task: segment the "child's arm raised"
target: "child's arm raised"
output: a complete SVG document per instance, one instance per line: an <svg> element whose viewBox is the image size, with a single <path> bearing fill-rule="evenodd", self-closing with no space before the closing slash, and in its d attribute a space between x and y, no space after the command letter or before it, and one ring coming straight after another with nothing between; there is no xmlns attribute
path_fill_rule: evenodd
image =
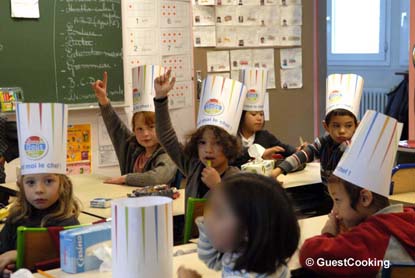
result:
<svg viewBox="0 0 415 278"><path fill-rule="evenodd" d="M128 140L134 135L132 131L125 125L114 110L107 96L107 91L108 75L105 71L103 75L103 80L96 80L96 82L90 85L94 91L100 105L101 114L103 118L105 124L118 158L124 158L132 154L127 153L128 147ZM120 166L121 170L129 166L122 165L125 163L125 159L119 159Z"/></svg>
<svg viewBox="0 0 415 278"><path fill-rule="evenodd" d="M168 103L167 96L169 91L174 87L175 81L174 77L170 80L170 69L167 73L156 78L154 82L155 92L155 100L154 100L156 116L156 132L160 143L184 175L187 176L193 163L191 163L192 158L185 155L182 146L179 142L175 131L172 126L168 108Z"/></svg>

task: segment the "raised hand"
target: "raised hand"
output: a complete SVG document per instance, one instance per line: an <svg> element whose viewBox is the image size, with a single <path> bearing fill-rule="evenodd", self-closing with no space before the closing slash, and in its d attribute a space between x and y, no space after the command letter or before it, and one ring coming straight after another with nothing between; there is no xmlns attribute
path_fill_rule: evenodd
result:
<svg viewBox="0 0 415 278"><path fill-rule="evenodd" d="M158 99L163 98L167 96L169 91L174 87L176 80L174 76L170 81L171 71L172 70L168 70L166 73L156 78L154 82L155 94L155 98Z"/></svg>
<svg viewBox="0 0 415 278"><path fill-rule="evenodd" d="M103 75L103 80L96 80L93 84L92 82L91 86L94 91L99 103L102 105L105 105L109 103L109 100L107 96L107 86L108 76L107 72L104 72Z"/></svg>

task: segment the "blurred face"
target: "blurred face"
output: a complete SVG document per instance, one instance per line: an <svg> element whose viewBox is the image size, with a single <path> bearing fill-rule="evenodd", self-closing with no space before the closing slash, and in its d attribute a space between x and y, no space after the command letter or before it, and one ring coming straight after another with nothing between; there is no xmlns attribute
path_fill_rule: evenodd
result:
<svg viewBox="0 0 415 278"><path fill-rule="evenodd" d="M34 207L38 209L46 209L58 201L59 197L59 184L60 180L58 175L52 174L31 174L23 176L23 187L26 198L29 203Z"/></svg>
<svg viewBox="0 0 415 278"><path fill-rule="evenodd" d="M362 212L362 207L359 200L356 206L356 210L351 207L351 203L350 198L346 191L342 182L338 179L334 180L329 180L328 190L331 197L333 201L333 212L336 216L340 223L345 227L349 229L361 223L367 216Z"/></svg>
<svg viewBox="0 0 415 278"><path fill-rule="evenodd" d="M259 131L263 128L264 122L264 115L263 111L247 111L244 118L243 129L247 130L249 132L255 132Z"/></svg>
<svg viewBox="0 0 415 278"><path fill-rule="evenodd" d="M324 121L323 124L325 129L330 135L333 140L337 143L341 143L347 140L351 139L357 127L356 125L353 117L348 115L343 115L345 116L332 116L329 124L327 125Z"/></svg>
<svg viewBox="0 0 415 278"><path fill-rule="evenodd" d="M231 252L235 250L238 245L238 222L226 199L222 190L218 189L219 190L213 190L206 210L205 211L205 225L207 234L214 248L221 252Z"/></svg>
<svg viewBox="0 0 415 278"><path fill-rule="evenodd" d="M155 126L156 125L152 124L150 126L145 123L145 118L143 114L139 114L134 117L134 125L135 127L134 132L138 143L145 148L153 148L157 146L159 142L158 141L155 130Z"/></svg>
<svg viewBox="0 0 415 278"><path fill-rule="evenodd" d="M208 165L207 161L211 161L211 167L217 169L221 169L228 165L228 160L223 152L223 148L220 144L213 131L209 129L206 129L202 137L198 143L198 155L203 164L207 166Z"/></svg>

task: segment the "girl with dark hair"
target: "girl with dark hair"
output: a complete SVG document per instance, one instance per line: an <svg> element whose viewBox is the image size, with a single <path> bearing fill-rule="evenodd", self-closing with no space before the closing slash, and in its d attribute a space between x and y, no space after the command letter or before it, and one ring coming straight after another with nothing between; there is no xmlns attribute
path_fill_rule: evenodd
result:
<svg viewBox="0 0 415 278"><path fill-rule="evenodd" d="M220 187L214 190L208 202L205 217L196 219L199 230L198 254L200 259L206 263L209 268L222 271L222 277L289 277L290 273L287 267L287 262L297 249L300 235L298 223L290 201L284 190L276 180L263 176L250 173L240 173L223 180ZM179 272L180 278L187 277L198 277L194 271L181 268Z"/></svg>

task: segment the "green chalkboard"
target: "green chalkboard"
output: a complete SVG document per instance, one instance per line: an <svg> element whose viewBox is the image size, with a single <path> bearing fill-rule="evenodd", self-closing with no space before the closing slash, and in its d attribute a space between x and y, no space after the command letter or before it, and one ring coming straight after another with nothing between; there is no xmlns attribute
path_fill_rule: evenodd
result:
<svg viewBox="0 0 415 278"><path fill-rule="evenodd" d="M98 78L102 78L103 71L107 71L110 77L108 88L108 93L111 100L116 101L124 101L124 93L122 53L121 0L39 0L40 19L21 19L11 18L11 11L10 0L0 1L0 87L22 87L24 101L31 102L64 102L69 104L88 103L95 103L96 99L89 84Z"/></svg>

